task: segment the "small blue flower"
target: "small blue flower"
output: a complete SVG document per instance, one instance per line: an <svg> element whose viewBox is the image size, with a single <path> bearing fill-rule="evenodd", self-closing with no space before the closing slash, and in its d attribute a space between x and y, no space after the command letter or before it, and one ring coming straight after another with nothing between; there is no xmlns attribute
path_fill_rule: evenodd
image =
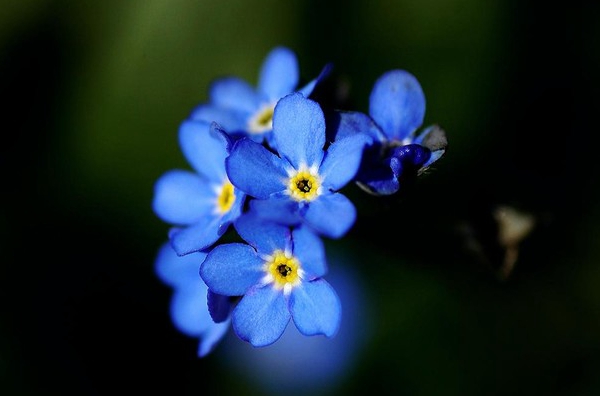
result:
<svg viewBox="0 0 600 396"><path fill-rule="evenodd" d="M233 136L247 136L258 142L262 142L266 139L270 143L270 133L272 129L272 119L275 105L280 98L297 90L307 96L311 94L317 84L328 75L331 68L329 64L325 66L319 76L311 81L301 88L297 89L300 76L298 62L295 53L286 47L279 46L272 49L263 62L259 75L257 87L255 88L245 81L236 77L225 77L214 81L211 85L209 95L209 103L199 105L192 111L190 118L195 120L216 121L229 133Z"/></svg>
<svg viewBox="0 0 600 396"><path fill-rule="evenodd" d="M155 273L162 282L174 289L170 305L170 315L173 323L178 330L188 336L200 339L197 355L203 357L210 353L227 332L230 324L230 317L225 318L219 323L215 323L211 317L207 304L207 287L198 274L200 265L205 258L207 254L202 252L193 253L182 257L177 255L168 242L164 243L159 249L155 263Z"/></svg>
<svg viewBox="0 0 600 396"><path fill-rule="evenodd" d="M328 237L338 238L344 235L354 223L356 216L356 210L352 202L344 195L339 192L355 175L360 164L363 148L367 141L364 135L358 134L338 141L326 147L325 124L324 115L318 103L306 98L301 93L293 93L281 99L275 109L273 119L273 138L278 149L278 155L259 144L247 138L236 141L226 163L227 172L231 181L238 189L255 198L250 201L250 208L262 217L282 224L293 225L305 223L319 233Z"/></svg>
<svg viewBox="0 0 600 396"><path fill-rule="evenodd" d="M378 78L371 92L369 102L369 115L358 112L337 112L333 118L331 129L336 131L334 139L338 140L357 134L369 135L373 143L365 151L360 169L356 176L357 184L368 192L377 195L389 195L398 191L403 177L422 173L445 153L447 142L444 131L436 125L428 127L421 134L416 135L417 129L422 125L425 112L425 96L417 79L411 74L403 70L391 70Z"/></svg>
<svg viewBox="0 0 600 396"><path fill-rule="evenodd" d="M238 337L256 347L270 345L281 337L291 318L300 332L307 336L320 334L332 338L338 330L341 318L341 304L333 288L322 278L327 271L323 241L306 227L291 228L270 222L261 221L252 214L245 214L235 222L236 231L246 243L231 243L214 246L200 267L200 275L213 293L225 296L243 296L231 313L233 328Z"/></svg>
<svg viewBox="0 0 600 396"><path fill-rule="evenodd" d="M263 388L266 394L281 395L311 395L334 394L336 389L355 374L368 348L368 342L372 336L374 328L373 311L362 283L361 274L353 268L354 264L351 257L343 257L334 252L327 260L333 264L327 276L329 282L335 289L344 304L344 311L352 313L343 315L340 328L334 339L322 337L305 337L293 326L288 326L279 340L272 345L259 349L248 348L244 343L234 342L234 338L224 340L220 352L227 366L238 375L248 380L252 384Z"/></svg>
<svg viewBox="0 0 600 396"><path fill-rule="evenodd" d="M167 172L158 179L154 186L153 209L159 218L175 226L169 232L169 239L178 256L206 249L216 242L225 232L233 220L241 215L246 195L234 187L228 179L225 168L225 159L229 154L231 142L227 134L216 125L200 121L185 120L181 125L179 131L179 141L183 154L196 172L175 169Z"/></svg>

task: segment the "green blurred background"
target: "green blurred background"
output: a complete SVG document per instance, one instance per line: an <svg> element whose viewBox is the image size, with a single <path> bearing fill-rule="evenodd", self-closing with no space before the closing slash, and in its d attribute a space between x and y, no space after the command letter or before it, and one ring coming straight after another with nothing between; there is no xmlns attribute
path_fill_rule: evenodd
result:
<svg viewBox="0 0 600 396"><path fill-rule="evenodd" d="M0 393L20 395L106 395L120 392L186 394L263 394L249 379L235 373L217 351L202 360L195 357L197 341L176 332L167 315L171 291L153 276L153 259L159 245L166 240L168 226L155 217L151 209L152 184L165 170L188 167L177 145L177 126L196 104L207 100L208 84L220 75L235 74L255 85L261 63L272 46L285 45L297 52L303 82L314 77L328 61L335 66L320 94L325 104L367 113L369 92L377 76L396 67L408 70L419 79L428 101L424 126L438 122L447 132L450 148L432 170L400 194L384 198L369 197L353 185L345 190L359 209L356 225L344 239L327 242L330 249L352 255L369 299L373 331L353 370L328 392L347 395L365 391L399 395L504 395L509 394L600 395L600 213L596 145L600 59L600 4L575 0L563 4L518 0L290 1L80 1L2 0L0 10L0 76L3 122L1 161L3 172L0 286ZM499 205L510 205L536 217L535 229L520 243L518 260L508 279L498 279L496 271L505 251L496 243L497 226L492 211ZM473 243L481 244L481 253L473 254Z"/></svg>

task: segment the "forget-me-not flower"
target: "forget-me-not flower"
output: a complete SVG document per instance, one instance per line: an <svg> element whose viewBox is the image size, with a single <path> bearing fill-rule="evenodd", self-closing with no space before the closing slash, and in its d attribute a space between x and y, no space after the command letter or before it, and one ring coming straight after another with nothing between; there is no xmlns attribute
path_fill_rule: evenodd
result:
<svg viewBox="0 0 600 396"><path fill-rule="evenodd" d="M322 235L333 238L339 238L347 232L356 219L356 210L352 202L338 191L354 178L360 164L363 148L367 141L365 134L356 134L326 146L326 131L324 114L318 103L298 93L293 93L281 99L276 106L273 118L273 136L278 152L274 153L258 143L246 138L236 141L226 162L227 173L233 185L253 198L250 202L250 208L264 218L290 225L305 223Z"/></svg>
<svg viewBox="0 0 600 396"><path fill-rule="evenodd" d="M173 293L170 304L170 315L173 323L178 330L189 337L199 338L198 356L203 357L210 353L226 333L230 325L230 317L226 318L219 323L215 323L208 310L207 299L208 288L199 275L199 268L207 254L203 252L197 252L183 256L178 256L169 243L164 243L159 250L155 262L155 273L160 280L173 289Z"/></svg>
<svg viewBox="0 0 600 396"><path fill-rule="evenodd" d="M332 264L327 275L328 282L334 287L345 307L339 331L333 339L322 337L305 337L293 326L288 326L279 340L272 345L259 349L251 348L232 337L224 339L219 356L230 371L262 389L266 394L291 396L300 395L333 394L347 379L352 377L362 361L374 329L373 310L359 272L355 268L350 254L328 254L328 261Z"/></svg>
<svg viewBox="0 0 600 396"><path fill-rule="evenodd" d="M231 313L233 328L238 337L257 347L270 345L279 339L291 319L302 334L308 336L321 334L332 338L338 330L341 318L341 304L335 291L322 277L326 274L327 268L323 243L320 238L306 227L292 228L271 222L261 221L255 214L247 213L234 222L238 234L248 243L232 243L216 245L209 253L200 268L200 275L213 293L225 296L243 296Z"/></svg>
<svg viewBox="0 0 600 396"><path fill-rule="evenodd" d="M447 142L444 131L437 125L430 126L417 136L416 131L423 123L425 111L425 96L417 79L405 70L391 70L379 77L372 88L369 100L369 115L360 112L344 111L336 112L330 124L335 132L335 141L359 134L364 134L372 138L372 143L365 151L360 169L356 176L357 184L365 190L376 195L389 195L398 191L403 177L422 173L445 153Z"/></svg>
<svg viewBox="0 0 600 396"><path fill-rule="evenodd" d="M179 141L183 154L196 172L177 169L166 172L157 181L154 188L153 209L159 218L174 225L169 232L169 238L173 247L179 256L208 248L224 234L233 220L241 215L246 195L234 187L227 176L225 168L225 160L229 153L231 142L229 136L214 123L210 124L203 121L185 120L179 127Z"/></svg>
<svg viewBox="0 0 600 396"><path fill-rule="evenodd" d="M272 129L272 119L275 106L279 99L288 94L297 91L308 97L320 81L328 75L331 68L330 64L326 65L318 76L302 87L298 88L300 77L298 61L294 52L288 48L279 46L271 50L265 59L260 70L257 87L254 87L243 79L234 76L217 79L211 85L209 91L209 102L199 105L192 111L190 118L195 120L216 121L230 134L235 137L242 136L247 136L258 142L262 142L266 139L270 144L270 133Z"/></svg>

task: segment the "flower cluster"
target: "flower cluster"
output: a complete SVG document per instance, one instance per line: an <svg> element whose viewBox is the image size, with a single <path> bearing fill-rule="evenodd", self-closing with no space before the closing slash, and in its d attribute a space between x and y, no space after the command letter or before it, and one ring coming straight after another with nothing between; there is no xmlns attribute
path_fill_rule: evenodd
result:
<svg viewBox="0 0 600 396"><path fill-rule="evenodd" d="M311 96L316 88L330 73L331 65L326 65L318 76L299 88L299 69L295 54L289 48L277 47L269 53L262 66L256 88L239 78L229 77L215 80L210 88L209 101L196 107L181 124L178 133L180 149L194 171L173 169L160 176L154 185L153 210L158 217L171 225L167 243L161 247L156 263L157 276L176 290L172 302L172 318L181 331L201 339L199 356L206 355L223 335L230 324L238 337L257 347L270 345L279 339L291 320L302 335L333 337L338 331L341 318L341 300L325 278L328 270L323 238L341 239L351 228L357 219L356 207L342 191L351 182L376 196L397 193L404 176L420 174L443 155L447 145L444 130L434 125L415 135L424 118L425 98L416 78L402 69L387 72L376 81L371 94L368 114L340 109L326 110Z"/></svg>

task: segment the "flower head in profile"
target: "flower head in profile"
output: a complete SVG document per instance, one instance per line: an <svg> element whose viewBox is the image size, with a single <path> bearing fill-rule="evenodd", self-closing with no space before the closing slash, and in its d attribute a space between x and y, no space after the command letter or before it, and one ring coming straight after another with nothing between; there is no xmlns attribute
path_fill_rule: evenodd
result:
<svg viewBox="0 0 600 396"><path fill-rule="evenodd" d="M355 207L347 197L338 191L355 177L360 162L363 148L367 141L365 135L357 134L326 146L324 114L317 102L306 98L301 93L293 93L281 99L275 108L273 120L273 136L278 152L274 153L263 146L247 138L236 141L226 162L227 173L233 185L253 198L248 206L263 218L289 225L306 224L318 233L331 238L338 238L344 235L354 223L356 216Z"/></svg>
<svg viewBox="0 0 600 396"><path fill-rule="evenodd" d="M271 222L263 221L250 213L239 218L235 223L235 228L245 243L220 244L212 249L200 267L200 275L213 293L225 296L242 296L231 312L232 326L238 337L257 347L270 345L280 338L291 318L302 335L310 336L320 334L331 338L337 333L341 318L341 304L333 288L323 278L327 270L323 243L318 236L305 227L291 228Z"/></svg>
<svg viewBox="0 0 600 396"><path fill-rule="evenodd" d="M155 262L155 273L160 280L173 289L173 293L170 304L170 316L175 327L185 335L199 339L198 356L203 357L210 353L226 333L230 325L230 318L226 317L218 323L213 320L208 310L207 299L208 288L198 274L200 265L206 256L206 253L198 252L183 256L178 256L172 248L169 243L164 243L159 250Z"/></svg>
<svg viewBox="0 0 600 396"><path fill-rule="evenodd" d="M171 170L162 175L156 182L154 188L153 209L159 218L173 225L169 233L169 239L178 256L207 249L223 235L231 223L241 214L246 195L234 187L228 179L225 169L225 160L229 153L231 142L229 136L214 123L210 124L203 121L186 120L181 125L179 131L179 143L184 155L195 171L181 170Z"/></svg>
<svg viewBox="0 0 600 396"><path fill-rule="evenodd" d="M294 52L284 46L278 46L271 50L263 62L256 87L237 77L225 77L215 80L211 85L209 93L209 102L197 106L192 112L190 118L195 120L216 121L229 133L233 136L247 136L257 142L262 142L266 139L270 144L270 133L272 129L272 120L275 106L279 99L288 94L297 91L307 96L311 94L318 83L328 75L331 67L329 64L325 66L319 76L298 89L300 77L298 61Z"/></svg>
<svg viewBox="0 0 600 396"><path fill-rule="evenodd" d="M423 123L425 112L425 96L417 79L405 70L391 70L379 77L372 88L369 100L369 115L359 112L336 112L331 123L337 140L364 133L373 140L365 151L360 169L356 177L357 184L368 192L377 195L388 195L397 192L403 179L423 173L427 169L445 153L447 145L445 133L437 124L430 126L417 135L416 131Z"/></svg>

